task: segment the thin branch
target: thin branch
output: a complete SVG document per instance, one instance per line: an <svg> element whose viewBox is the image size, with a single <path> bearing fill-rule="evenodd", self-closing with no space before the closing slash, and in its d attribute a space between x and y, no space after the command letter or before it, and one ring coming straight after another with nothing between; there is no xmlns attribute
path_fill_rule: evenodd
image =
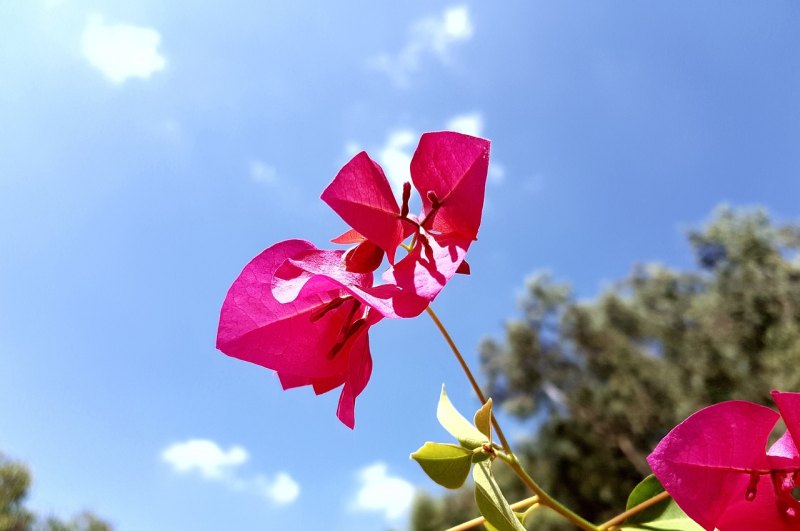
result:
<svg viewBox="0 0 800 531"><path fill-rule="evenodd" d="M597 527L597 531L604 531L624 522L629 517L663 501L671 496L665 491L629 509Z"/></svg>
<svg viewBox="0 0 800 531"><path fill-rule="evenodd" d="M485 522L485 517L478 517L446 530L447 531L463 531L474 528ZM534 505L538 503L538 496L533 496L510 505L511 509L515 511Z"/></svg>

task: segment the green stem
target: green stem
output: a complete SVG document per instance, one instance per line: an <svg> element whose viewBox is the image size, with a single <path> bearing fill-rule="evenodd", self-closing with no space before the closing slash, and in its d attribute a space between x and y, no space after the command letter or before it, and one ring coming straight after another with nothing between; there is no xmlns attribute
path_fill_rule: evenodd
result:
<svg viewBox="0 0 800 531"><path fill-rule="evenodd" d="M432 308L429 306L425 309L450 347L470 382L475 393L480 400L481 404L485 404L487 400L464 358L447 330ZM491 419L495 432L505 451L510 453L510 447L506 438L496 418L492 414Z"/></svg>
<svg viewBox="0 0 800 531"><path fill-rule="evenodd" d="M624 522L626 520L631 516L660 502L670 497L669 494L665 491L629 509L597 527L597 531L604 531Z"/></svg>
<svg viewBox="0 0 800 531"><path fill-rule="evenodd" d="M539 504L549 508L576 526L586 531L598 531L598 528L593 524L564 506L540 487L524 469L515 455L509 452L507 455L498 454L499 458L508 464L511 468L529 489L539 497Z"/></svg>
<svg viewBox="0 0 800 531"><path fill-rule="evenodd" d="M447 531L464 531L478 526L485 522L485 517L478 517L446 530ZM515 511L531 506L535 507L538 502L538 496L532 496L532 497L525 499L510 505L511 509Z"/></svg>
<svg viewBox="0 0 800 531"><path fill-rule="evenodd" d="M518 459L513 453L507 440L495 416L492 414L492 423L498 438L503 446L504 452L497 454L500 459L506 462L531 491L538 496L538 503L551 509L576 526L587 531L598 531L598 528L560 503L543 490L522 467ZM482 404L486 403L486 398L467 364L452 338L432 308L428 307L426 311L434 322L450 347L456 357Z"/></svg>

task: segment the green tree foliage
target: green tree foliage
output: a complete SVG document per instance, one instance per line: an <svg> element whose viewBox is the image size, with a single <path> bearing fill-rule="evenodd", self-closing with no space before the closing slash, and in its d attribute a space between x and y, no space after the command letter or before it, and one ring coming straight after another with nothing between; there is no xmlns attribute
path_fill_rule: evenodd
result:
<svg viewBox="0 0 800 531"><path fill-rule="evenodd" d="M479 348L489 396L520 419L540 418L538 431L516 448L536 479L560 500L591 520L602 521L623 509L628 493L649 471L645 458L658 441L676 424L707 404L735 398L771 405L770 389L800 391L800 225L774 225L763 211L738 212L723 207L705 229L688 235L699 266L693 271L679 271L658 265L642 265L593 301L577 301L568 287L543 274L529 279L519 318L507 323L505 341L487 340ZM462 492L440 502L426 520L467 520L471 514L458 514L468 494ZM534 519L531 530L568 529L562 521L554 520L540 510L541 520ZM505 481L505 493L512 502L529 494L511 477ZM422 509L431 512L431 501L415 506L412 530L426 530L414 520Z"/></svg>
<svg viewBox="0 0 800 531"><path fill-rule="evenodd" d="M87 511L69 521L63 521L55 517L39 518L23 506L31 483L31 474L25 465L9 460L0 453L0 531L112 531L112 526Z"/></svg>
<svg viewBox="0 0 800 531"><path fill-rule="evenodd" d="M30 485L30 474L25 466L6 460L0 453L0 531L26 531L31 528L34 519L33 514L22 507Z"/></svg>

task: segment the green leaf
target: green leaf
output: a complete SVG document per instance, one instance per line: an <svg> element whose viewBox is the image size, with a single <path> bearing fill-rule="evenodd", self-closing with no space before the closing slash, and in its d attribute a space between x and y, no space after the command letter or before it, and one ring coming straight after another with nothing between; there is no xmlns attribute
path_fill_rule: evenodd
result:
<svg viewBox="0 0 800 531"><path fill-rule="evenodd" d="M482 433L457 411L448 398L444 385L443 385L437 409L437 418L442 426L452 435L456 438L463 447L472 450L489 442L488 438Z"/></svg>
<svg viewBox="0 0 800 531"><path fill-rule="evenodd" d="M463 485L469 473L471 466L472 452L457 445L426 442L421 448L411 455L411 458L418 462L427 475L436 483L450 489L456 489Z"/></svg>
<svg viewBox="0 0 800 531"><path fill-rule="evenodd" d="M626 520L621 529L628 530L700 531L704 531L702 527L687 516L672 498L668 498L632 516ZM626 510L636 506L663 492L664 488L655 476L651 474L636 486L631 493L626 506Z"/></svg>
<svg viewBox="0 0 800 531"><path fill-rule="evenodd" d="M473 452L472 455L472 463L478 463L486 460L490 458L490 455L484 452L480 451L478 452Z"/></svg>
<svg viewBox="0 0 800 531"><path fill-rule="evenodd" d="M475 414L474 419L474 424L481 433L491 440L491 429L492 407L492 400L490 397Z"/></svg>
<svg viewBox="0 0 800 531"><path fill-rule="evenodd" d="M525 527L521 523L518 517L510 507L491 473L490 461L474 465L473 470L473 478L475 482L475 497L480 512L487 522L498 531L525 531Z"/></svg>

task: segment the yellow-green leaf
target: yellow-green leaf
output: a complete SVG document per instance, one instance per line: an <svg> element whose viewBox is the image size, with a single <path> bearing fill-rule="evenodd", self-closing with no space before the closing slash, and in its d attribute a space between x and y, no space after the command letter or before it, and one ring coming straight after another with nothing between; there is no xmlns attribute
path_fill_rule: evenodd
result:
<svg viewBox="0 0 800 531"><path fill-rule="evenodd" d="M475 414L474 419L474 424L481 433L491 440L491 429L492 407L492 400L490 397Z"/></svg>
<svg viewBox="0 0 800 531"><path fill-rule="evenodd" d="M411 455L411 458L418 462L427 475L438 484L450 489L456 489L463 485L470 471L472 456L472 452L460 446L449 444L426 442L421 448Z"/></svg>
<svg viewBox="0 0 800 531"><path fill-rule="evenodd" d="M456 438L463 447L472 450L489 442L488 437L482 433L457 411L448 398L444 385L443 385L437 409L437 418L442 426L452 435Z"/></svg>
<svg viewBox="0 0 800 531"><path fill-rule="evenodd" d="M484 462L474 465L472 474L475 484L475 498L481 514L489 524L499 531L525 531L525 528L504 497L492 475L490 462Z"/></svg>

